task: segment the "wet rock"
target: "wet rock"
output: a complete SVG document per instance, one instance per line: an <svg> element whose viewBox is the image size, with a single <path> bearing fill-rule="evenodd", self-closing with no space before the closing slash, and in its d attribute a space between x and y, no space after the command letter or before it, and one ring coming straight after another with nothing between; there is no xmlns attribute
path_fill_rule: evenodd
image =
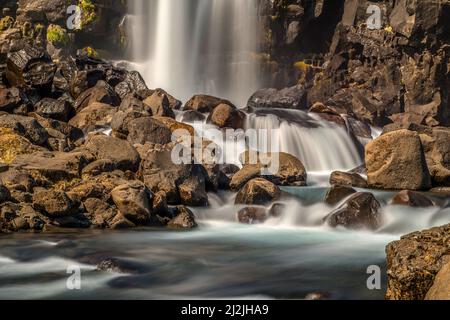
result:
<svg viewBox="0 0 450 320"><path fill-rule="evenodd" d="M133 181L117 187L111 193L112 198L117 207L124 217L138 225L142 225L146 224L150 221L152 200L153 195L144 184L138 181Z"/></svg>
<svg viewBox="0 0 450 320"><path fill-rule="evenodd" d="M261 167L258 165L246 165L240 170L236 173L233 176L230 183L230 188L235 191L240 189L249 181L253 179L261 176Z"/></svg>
<svg viewBox="0 0 450 320"><path fill-rule="evenodd" d="M235 203L238 204L259 205L263 205L279 199L281 195L281 190L274 184L267 180L261 178L253 179L246 183L238 193L236 197Z"/></svg>
<svg viewBox="0 0 450 320"><path fill-rule="evenodd" d="M427 207L434 206L434 205L433 201L421 193L407 190L405 190L398 193L393 197L392 202L393 205L400 205L414 207Z"/></svg>
<svg viewBox="0 0 450 320"><path fill-rule="evenodd" d="M236 130L238 129L242 129L244 125L245 115L244 113L236 109L236 107L226 104L222 103L215 107L210 116L210 122L215 125L221 128L231 128Z"/></svg>
<svg viewBox="0 0 450 320"><path fill-rule="evenodd" d="M41 190L34 193L33 198L33 208L42 212L48 216L52 218L56 218L70 216L77 213L79 206L68 197L66 193L61 191L55 190Z"/></svg>
<svg viewBox="0 0 450 320"><path fill-rule="evenodd" d="M135 148L126 141L117 138L104 135L94 135L89 137L84 147L93 154L98 160L105 159L113 161L116 168L124 170L137 171L140 161L140 157Z"/></svg>
<svg viewBox="0 0 450 320"><path fill-rule="evenodd" d="M273 89L262 89L253 94L248 101L247 106L251 108L273 108L292 109L303 110L307 109L306 100L306 91L302 85L298 85L293 87L287 88L281 90Z"/></svg>
<svg viewBox="0 0 450 320"><path fill-rule="evenodd" d="M149 272L148 267L140 263L131 260L127 260L119 258L111 258L104 260L97 264L96 270L110 273L127 274L134 274L144 272Z"/></svg>
<svg viewBox="0 0 450 320"><path fill-rule="evenodd" d="M154 93L143 101L144 104L148 106L151 111L153 116L175 118L175 115L172 109L171 110L169 99L167 95L163 93L159 92L154 92Z"/></svg>
<svg viewBox="0 0 450 320"><path fill-rule="evenodd" d="M338 185L334 185L329 189L328 190L324 200L325 203L331 205L335 205L342 201L346 198L353 194L355 194L357 191L352 188L347 186Z"/></svg>
<svg viewBox="0 0 450 320"><path fill-rule="evenodd" d="M134 223L127 219L119 212L113 219L111 223L111 229L117 230L128 229L136 227L136 226Z"/></svg>
<svg viewBox="0 0 450 320"><path fill-rule="evenodd" d="M169 210L168 204L167 201L167 196L165 192L163 191L159 191L154 194L152 208L153 206L153 213L156 215L162 216L166 216Z"/></svg>
<svg viewBox="0 0 450 320"><path fill-rule="evenodd" d="M152 143L165 144L171 142L172 137L172 133L169 128L159 121L151 117L143 117L130 121L128 125L128 141L133 144L139 144L143 145L147 142Z"/></svg>
<svg viewBox="0 0 450 320"><path fill-rule="evenodd" d="M366 146L366 164L368 179L368 183L371 188L392 189L423 190L431 189L431 181L423 150L422 144L418 134L414 132L406 130L399 130L381 136L377 139Z"/></svg>
<svg viewBox="0 0 450 320"><path fill-rule="evenodd" d="M286 209L287 209L287 205L283 203L274 203L270 208L268 214L269 212L269 216L277 218L278 217L282 216Z"/></svg>
<svg viewBox="0 0 450 320"><path fill-rule="evenodd" d="M265 208L259 207L247 207L242 209L237 213L237 217L239 222L245 224L257 224L264 223L268 218L267 210Z"/></svg>
<svg viewBox="0 0 450 320"><path fill-rule="evenodd" d="M442 260L447 261L436 276L432 286L426 295L425 300L450 300L450 254Z"/></svg>
<svg viewBox="0 0 450 320"><path fill-rule="evenodd" d="M56 69L56 66L46 52L38 48L27 46L22 50L8 54L6 76L11 86L29 86L37 89L48 90L50 89Z"/></svg>
<svg viewBox="0 0 450 320"><path fill-rule="evenodd" d="M168 222L167 226L172 229L184 230L188 230L193 229L197 227L197 224L195 220L195 216L191 210L184 206L178 206L176 216Z"/></svg>
<svg viewBox="0 0 450 320"><path fill-rule="evenodd" d="M188 110L183 112L181 120L183 122L195 122L195 121L199 122L203 122L206 118L207 117L203 114L197 111L192 110Z"/></svg>
<svg viewBox="0 0 450 320"><path fill-rule="evenodd" d="M330 184L333 185L337 185L350 187L361 188L368 188L368 186L367 182L363 177L356 173L350 173L344 172L336 171L331 174L330 179Z"/></svg>
<svg viewBox="0 0 450 320"><path fill-rule="evenodd" d="M234 105L230 102L226 100L219 98L207 95L196 95L193 97L185 104L184 109L186 111L188 110L197 111L201 113L211 113L218 105L222 104L226 104L232 106Z"/></svg>
<svg viewBox="0 0 450 320"><path fill-rule="evenodd" d="M450 244L450 224L445 226L434 228L420 232L416 232L402 237L401 240L390 243L387 247L387 265L388 285L386 297L389 300L423 300L432 287L437 275L446 263L449 252Z"/></svg>
<svg viewBox="0 0 450 320"><path fill-rule="evenodd" d="M75 111L72 105L67 101L51 99L52 98L45 98L38 102L35 106L36 113L43 117L61 121L67 122L75 115Z"/></svg>
<svg viewBox="0 0 450 320"><path fill-rule="evenodd" d="M340 207L325 218L324 217L324 222L328 223L331 227L335 227L342 226L346 228L353 229L368 228L366 229L377 230L381 225L381 215L379 211L381 207L380 204L371 193L357 193L352 196Z"/></svg>
<svg viewBox="0 0 450 320"><path fill-rule="evenodd" d="M8 128L14 130L14 132L25 137L34 144L39 145L43 145L47 142L48 136L47 132L34 118L17 115L5 114L0 115L0 128Z"/></svg>
<svg viewBox="0 0 450 320"><path fill-rule="evenodd" d="M74 117L69 121L69 125L81 129L85 133L93 132L101 129L108 128L117 109L107 104L95 102L84 108Z"/></svg>
<svg viewBox="0 0 450 320"><path fill-rule="evenodd" d="M109 84L104 81L98 81L96 85L80 94L76 99L74 107L77 112L79 112L93 103L97 102L110 105L116 107L120 105L120 99L117 95L114 90Z"/></svg>

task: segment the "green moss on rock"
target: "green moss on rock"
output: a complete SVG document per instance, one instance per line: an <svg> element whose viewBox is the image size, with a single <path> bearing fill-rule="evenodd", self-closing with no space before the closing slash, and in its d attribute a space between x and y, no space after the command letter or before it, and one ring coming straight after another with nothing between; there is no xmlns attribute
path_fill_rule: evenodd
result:
<svg viewBox="0 0 450 320"><path fill-rule="evenodd" d="M96 7L92 0L79 0L79 7L80 7L82 11L81 18L81 27L84 28L96 21L97 19Z"/></svg>
<svg viewBox="0 0 450 320"><path fill-rule="evenodd" d="M47 30L47 41L55 45L67 45L69 42L69 38L68 34L66 30L60 26L56 25L50 25Z"/></svg>

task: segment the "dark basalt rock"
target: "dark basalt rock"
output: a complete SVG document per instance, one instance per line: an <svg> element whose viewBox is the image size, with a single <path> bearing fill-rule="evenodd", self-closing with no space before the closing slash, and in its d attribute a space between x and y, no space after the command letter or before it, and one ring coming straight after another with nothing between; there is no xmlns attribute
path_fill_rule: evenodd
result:
<svg viewBox="0 0 450 320"><path fill-rule="evenodd" d="M275 185L269 181L261 178L257 178L251 180L243 186L241 190L238 193L236 197L235 203L238 204L259 205L263 205L279 199L281 195L281 190Z"/></svg>
<svg viewBox="0 0 450 320"><path fill-rule="evenodd" d="M51 99L52 98L45 98L38 102L35 106L35 112L43 117L61 121L67 122L75 115L75 111L72 105L68 101Z"/></svg>
<svg viewBox="0 0 450 320"><path fill-rule="evenodd" d="M351 195L357 192L357 191L352 188L347 186L337 185L333 185L327 192L327 193L324 199L324 202L330 205L335 205Z"/></svg>
<svg viewBox="0 0 450 320"><path fill-rule="evenodd" d="M77 112L79 112L93 103L97 102L114 106L120 106L120 99L114 90L107 82L103 81L99 81L95 86L87 90L78 96L75 102L74 107Z"/></svg>
<svg viewBox="0 0 450 320"><path fill-rule="evenodd" d="M7 64L6 77L10 85L15 86L29 86L38 89L50 90L54 75L56 71L56 66L52 61L48 54L43 50L31 47L27 47L20 51L8 54Z"/></svg>
<svg viewBox="0 0 450 320"><path fill-rule="evenodd" d="M332 227L336 227L341 226L352 229L368 228L374 230L378 229L381 225L381 219L379 211L381 206L380 204L371 193L357 193L350 198L340 207L329 215L323 219L327 223Z"/></svg>
<svg viewBox="0 0 450 320"><path fill-rule="evenodd" d="M434 206L434 205L433 201L421 193L407 190L405 190L398 193L393 197L392 202L393 205L400 205L414 207L427 207Z"/></svg>
<svg viewBox="0 0 450 320"><path fill-rule="evenodd" d="M133 144L139 144L143 145L147 142L152 143L162 144L166 144L172 141L172 132L169 128L159 121L151 117L143 117L137 119L131 120L128 124L127 128L129 133L128 136L128 141Z"/></svg>
<svg viewBox="0 0 450 320"><path fill-rule="evenodd" d="M305 110L307 109L306 100L306 92L303 86L300 85L280 90L274 89L263 89L258 91L251 96L247 104L247 107L252 108L273 108L290 109Z"/></svg>

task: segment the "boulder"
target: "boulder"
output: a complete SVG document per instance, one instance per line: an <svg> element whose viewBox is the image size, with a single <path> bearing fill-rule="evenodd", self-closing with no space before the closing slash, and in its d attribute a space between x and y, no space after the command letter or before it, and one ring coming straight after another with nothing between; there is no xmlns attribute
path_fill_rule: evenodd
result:
<svg viewBox="0 0 450 320"><path fill-rule="evenodd" d="M263 205L274 201L280 198L281 194L281 190L274 184L267 180L261 178L257 178L251 180L245 184L243 188L239 191L236 197L235 204L259 205Z"/></svg>
<svg viewBox="0 0 450 320"><path fill-rule="evenodd" d="M153 195L141 181L132 181L117 187L111 192L112 199L123 216L137 225L145 225L150 221L152 212L151 209Z"/></svg>
<svg viewBox="0 0 450 320"><path fill-rule="evenodd" d="M349 187L362 188L368 188L368 185L366 180L360 175L356 173L350 173L344 172L336 171L331 174L330 179L330 184L333 185L345 186Z"/></svg>
<svg viewBox="0 0 450 320"><path fill-rule="evenodd" d="M391 300L423 300L433 286L437 275L441 269L445 266L448 259L450 244L450 224L440 227L434 228L420 232L415 232L411 234L403 236L400 241L395 241L389 244L386 249L387 257L387 269L388 283L386 299Z"/></svg>
<svg viewBox="0 0 450 320"><path fill-rule="evenodd" d="M93 154L98 159L107 159L111 160L115 163L115 167L122 170L138 171L140 161L140 156L134 147L128 142L117 138L104 135L91 135L88 139L84 147Z"/></svg>
<svg viewBox="0 0 450 320"><path fill-rule="evenodd" d="M301 84L293 87L287 88L281 90L273 89L262 89L253 94L248 101L247 106L251 108L273 108L290 109L305 110L307 109L306 96L307 96L305 88Z"/></svg>
<svg viewBox="0 0 450 320"><path fill-rule="evenodd" d="M78 204L73 201L68 197L66 193L61 191L55 190L41 190L34 193L33 198L33 208L42 212L51 218L57 218L69 216L76 214L79 208Z"/></svg>
<svg viewBox="0 0 450 320"><path fill-rule="evenodd" d="M421 193L407 190L405 190L396 194L393 198L391 203L394 205L400 205L414 207L427 207L434 206L434 205L433 201Z"/></svg>
<svg viewBox="0 0 450 320"><path fill-rule="evenodd" d="M373 188L403 190L426 190L431 188L431 181L421 141L419 135L415 132L404 130L400 130L388 133L369 143L366 147L366 155L365 160L366 164L369 187Z"/></svg>
<svg viewBox="0 0 450 320"><path fill-rule="evenodd" d="M176 121L177 120L168 117L164 117L154 116L153 118L169 128L172 133L172 134L177 131L180 130L184 130L190 134L191 137L195 136L195 130L191 125Z"/></svg>
<svg viewBox="0 0 450 320"><path fill-rule="evenodd" d="M35 105L35 112L43 117L61 121L67 122L75 115L75 111L72 105L68 101L51 99L52 98L44 98Z"/></svg>
<svg viewBox="0 0 450 320"><path fill-rule="evenodd" d="M210 116L209 119L211 123L221 128L231 128L236 130L239 129L243 129L244 125L245 115L244 113L236 109L236 107L226 104L222 103L215 107Z"/></svg>
<svg viewBox="0 0 450 320"><path fill-rule="evenodd" d="M143 102L133 95L129 94L123 99L118 111L114 113L111 122L111 127L113 134L117 137L121 138L126 139L129 133L128 128L129 123L133 120L143 117L150 117L152 114L150 110L143 104Z"/></svg>
<svg viewBox="0 0 450 320"><path fill-rule="evenodd" d="M426 295L425 300L450 300L450 254L442 260L447 261L440 270L436 276L432 286Z"/></svg>
<svg viewBox="0 0 450 320"><path fill-rule="evenodd" d="M28 155L18 155L12 163L13 166L18 167L40 177L43 177L52 182L56 182L64 180L70 181L71 180L80 177L81 171L88 162L86 153L80 151L67 153L63 152L50 152L38 152Z"/></svg>
<svg viewBox="0 0 450 320"><path fill-rule="evenodd" d="M172 138L172 133L170 129L165 125L159 121L151 117L141 117L143 118L134 119L128 123L128 141L133 144L139 144L143 145L147 142L151 143L164 144L171 142Z"/></svg>
<svg viewBox="0 0 450 320"><path fill-rule="evenodd" d="M211 113L218 105L222 104L226 104L232 106L234 105L230 102L226 100L219 98L207 95L196 95L190 99L184 106L184 110L188 110L197 111L201 113Z"/></svg>
<svg viewBox="0 0 450 320"><path fill-rule="evenodd" d="M171 219L168 223L167 225L169 228L181 230L188 230L193 229L197 227L197 224L195 220L195 216L192 211L190 211L187 207L183 206L178 206L176 212L175 218Z"/></svg>
<svg viewBox="0 0 450 320"><path fill-rule="evenodd" d="M8 53L6 76L10 85L15 86L27 86L42 90L50 90L54 75L56 71L56 67L49 56L44 50L35 47L27 46L25 48L19 51Z"/></svg>
<svg viewBox="0 0 450 320"><path fill-rule="evenodd" d="M247 152L240 156L244 167L232 177L230 186L233 190L237 190L250 180L256 177L262 176L277 185L284 186L306 186L307 174L304 165L295 157L286 153L270 153L272 154L257 153L253 152ZM263 165L260 160L263 159L272 159L269 161L264 161L270 163L270 165Z"/></svg>
<svg viewBox="0 0 450 320"><path fill-rule="evenodd" d="M132 72L127 72L124 80L115 86L115 91L122 100L126 95L131 93L136 95L140 97L140 99L144 99L153 93L149 90L144 80L140 74L136 71L130 71Z"/></svg>
<svg viewBox="0 0 450 320"><path fill-rule="evenodd" d="M342 201L346 198L353 194L355 194L357 191L352 188L347 186L338 185L334 185L329 189L328 190L326 196L325 194L324 202L329 205L335 205Z"/></svg>
<svg viewBox="0 0 450 320"><path fill-rule="evenodd" d="M7 114L0 115L0 128L8 128L12 129L16 133L25 137L34 144L39 145L45 145L48 138L48 134L46 130L33 118L24 116Z"/></svg>
<svg viewBox="0 0 450 320"><path fill-rule="evenodd" d="M7 187L11 190L19 190L25 192L32 192L37 183L30 173L22 169L18 168L9 168L7 171L0 173L0 181Z"/></svg>
<svg viewBox="0 0 450 320"><path fill-rule="evenodd" d="M332 227L342 226L351 229L358 229L365 228L375 230L381 226L381 215L379 211L381 207L380 203L376 199L371 193L357 193L352 196L341 206L326 217L324 219L325 222Z"/></svg>
<svg viewBox="0 0 450 320"><path fill-rule="evenodd" d="M245 224L257 224L264 223L268 218L267 210L265 208L261 207L248 207L241 209L237 214L237 218L240 223Z"/></svg>
<svg viewBox="0 0 450 320"><path fill-rule="evenodd" d="M93 132L102 129L108 128L116 111L116 108L104 103L95 102L84 108L74 117L69 121L69 125L81 129L85 133Z"/></svg>
<svg viewBox="0 0 450 320"><path fill-rule="evenodd" d="M79 112L90 105L95 102L111 105L116 107L120 105L120 99L117 95L113 88L106 82L101 80L97 82L97 84L93 87L80 94L77 98L74 105L76 112Z"/></svg>
<svg viewBox="0 0 450 320"><path fill-rule="evenodd" d="M154 93L143 101L144 104L149 107L149 108L152 112L152 115L155 116L164 117L175 118L175 115L173 111L170 107L170 104L169 99L166 94L158 92L154 92Z"/></svg>
<svg viewBox="0 0 450 320"><path fill-rule="evenodd" d="M197 175L198 176L193 176L189 178L179 185L178 188L181 200L182 203L189 206L195 206L199 207L208 205L208 197L206 191L205 180L203 176Z"/></svg>

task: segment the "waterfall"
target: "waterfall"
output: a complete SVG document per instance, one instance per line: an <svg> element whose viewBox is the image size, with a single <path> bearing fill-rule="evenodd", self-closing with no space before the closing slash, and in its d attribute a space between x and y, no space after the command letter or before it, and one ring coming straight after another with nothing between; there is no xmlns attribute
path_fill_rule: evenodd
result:
<svg viewBox="0 0 450 320"><path fill-rule="evenodd" d="M223 97L231 100L242 107L250 95L259 88L259 69L256 57L258 33L257 8L256 0L131 0L130 5L131 20L129 31L132 42L131 55L136 67L142 74L150 87L161 87L180 99L185 100L197 93L204 93Z"/></svg>
<svg viewBox="0 0 450 320"><path fill-rule="evenodd" d="M314 116L303 111L293 110L267 110L263 109L254 114L247 115L246 128L261 129L279 129L280 139L279 137L280 151L292 154L302 161L308 171L327 172L334 170L349 170L361 165L362 161L354 142L344 128Z"/></svg>

